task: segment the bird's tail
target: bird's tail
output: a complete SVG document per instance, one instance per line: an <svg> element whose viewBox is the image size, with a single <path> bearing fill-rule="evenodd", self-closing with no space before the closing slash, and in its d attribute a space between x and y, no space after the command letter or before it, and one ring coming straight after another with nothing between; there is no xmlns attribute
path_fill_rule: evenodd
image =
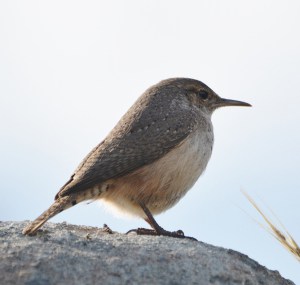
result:
<svg viewBox="0 0 300 285"><path fill-rule="evenodd" d="M23 229L23 234L28 235L34 235L41 226L48 220L57 214L71 207L77 203L77 201L71 196L64 196L66 197L61 197L56 200L55 201L52 205L37 218L27 226Z"/></svg>

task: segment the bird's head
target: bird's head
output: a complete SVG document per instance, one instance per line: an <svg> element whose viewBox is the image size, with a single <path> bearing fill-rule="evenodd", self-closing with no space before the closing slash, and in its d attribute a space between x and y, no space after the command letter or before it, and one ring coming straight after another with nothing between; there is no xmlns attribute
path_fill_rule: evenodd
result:
<svg viewBox="0 0 300 285"><path fill-rule="evenodd" d="M252 106L248 103L240 101L222 98L216 94L213 90L206 85L200 81L194 79L184 78L173 78L163 81L164 83L170 84L177 87L179 92L183 95L186 96L191 103L202 109L206 109L208 112L212 113L216 109L220 107L231 106L239 106L250 107Z"/></svg>

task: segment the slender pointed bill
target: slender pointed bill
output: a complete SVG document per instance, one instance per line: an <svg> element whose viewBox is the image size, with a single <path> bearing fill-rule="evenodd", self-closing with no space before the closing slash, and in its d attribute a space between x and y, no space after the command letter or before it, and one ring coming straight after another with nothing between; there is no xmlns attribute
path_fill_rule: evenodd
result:
<svg viewBox="0 0 300 285"><path fill-rule="evenodd" d="M220 99L216 104L217 107L230 106L237 106L252 107L252 105L248 103L240 101L228 99L220 98Z"/></svg>

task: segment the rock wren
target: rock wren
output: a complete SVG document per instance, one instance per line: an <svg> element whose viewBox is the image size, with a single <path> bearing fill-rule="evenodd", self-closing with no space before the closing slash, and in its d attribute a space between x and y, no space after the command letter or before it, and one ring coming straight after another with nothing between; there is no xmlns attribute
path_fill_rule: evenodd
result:
<svg viewBox="0 0 300 285"><path fill-rule="evenodd" d="M239 101L220 98L217 94L202 82L187 78L172 78L160 82L145 91L121 119L105 139L90 152L81 163L71 177L56 195L54 203L34 221L23 230L24 234L33 235L49 219L59 213L85 200L101 200L114 206L120 210L142 218L149 223L152 229L146 229L140 228L135 231L139 234L164 235L175 237L184 237L183 231L170 232L165 230L157 224L153 216L167 210L176 204L194 184L205 169L211 156L214 139L211 115L215 109L225 106L252 106L247 103Z"/></svg>

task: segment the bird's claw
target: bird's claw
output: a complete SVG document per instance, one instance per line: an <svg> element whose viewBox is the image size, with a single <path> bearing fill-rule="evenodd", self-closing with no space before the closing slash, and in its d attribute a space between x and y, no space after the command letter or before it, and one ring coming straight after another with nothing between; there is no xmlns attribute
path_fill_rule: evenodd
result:
<svg viewBox="0 0 300 285"><path fill-rule="evenodd" d="M113 234L113 232L107 224L104 224L103 227L103 231L109 234Z"/></svg>
<svg viewBox="0 0 300 285"><path fill-rule="evenodd" d="M193 240L197 241L198 240L192 237L186 236L185 236L183 231L181 230L180 230L173 232L167 231L163 229L161 229L158 231L151 229L141 228L137 228L139 229L133 229L127 232L126 234L128 234L132 232L134 232L138 235L144 235L161 236L165 236L179 238L184 238Z"/></svg>

